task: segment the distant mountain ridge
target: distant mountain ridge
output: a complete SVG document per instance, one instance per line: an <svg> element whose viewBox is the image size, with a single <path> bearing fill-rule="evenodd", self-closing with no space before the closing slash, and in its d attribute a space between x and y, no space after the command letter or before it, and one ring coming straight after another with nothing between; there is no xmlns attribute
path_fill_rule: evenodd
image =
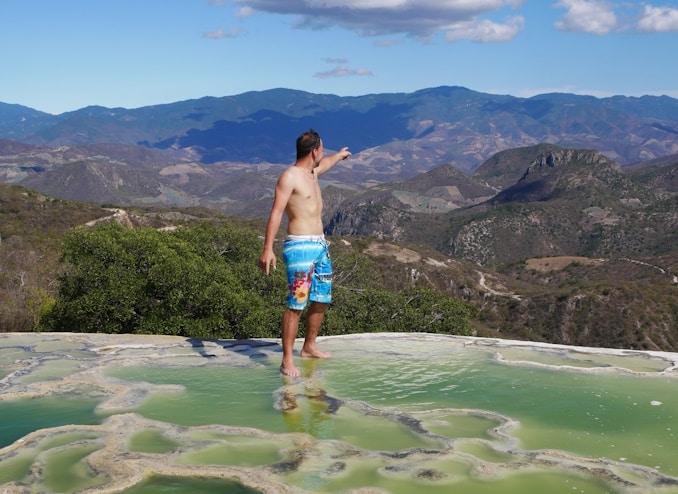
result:
<svg viewBox="0 0 678 494"><path fill-rule="evenodd" d="M327 149L335 149L347 145L355 153L352 167L346 173L354 176L354 186L410 178L446 162L468 173L499 151L545 143L571 148L594 149L623 166L678 153L678 100L664 96L622 97L601 98L555 93L525 98L476 92L466 88L445 86L408 93L387 93L350 97L316 94L286 89L275 89L218 98L211 97L132 109L89 107L59 115L51 115L17 105L0 104L0 138L46 146L80 145L107 142L180 152L203 165L224 162L289 164L294 160L294 137L309 127L315 128L325 137Z"/></svg>
<svg viewBox="0 0 678 494"><path fill-rule="evenodd" d="M512 262L519 258L558 255L596 256L619 255L654 255L674 250L678 240L675 224L676 170L678 158L678 100L665 97L618 97L602 99L562 94L541 95L526 99L478 93L461 87L440 87L404 94L380 94L349 98L281 89L248 93L228 98L207 98L132 110L91 107L54 117L22 107L0 104L1 130L6 133L11 119L17 120L10 140L0 140L0 181L25 186L57 198L121 205L177 206L204 206L242 217L261 218L269 213L275 182L283 166L293 162L293 140L299 130L314 126L324 133L328 150L349 143L355 155L323 177L327 233L338 235L371 235L385 240L423 243L445 254L483 264ZM641 165L613 158L623 151L626 159L661 155ZM586 143L592 146L565 145L561 142Z"/></svg>
<svg viewBox="0 0 678 494"><path fill-rule="evenodd" d="M486 265L515 262L521 259L564 255L594 257L648 257L678 252L678 154L651 168L642 168L626 173L620 166L594 150L577 150L540 145L505 151L489 159L470 176L462 177L439 173L444 167L430 172L438 177L437 190L452 187L466 191L457 198L457 207L424 210L411 200L403 200L403 191L407 190L419 199L418 204L425 203L430 195L429 185L420 176L408 181L382 185L353 195L340 204L326 222L327 232L334 235L353 236L369 235L389 241L427 245L444 254ZM504 176L513 177L515 182L502 188L493 188L487 183L501 184ZM523 173L515 179L520 168Z"/></svg>

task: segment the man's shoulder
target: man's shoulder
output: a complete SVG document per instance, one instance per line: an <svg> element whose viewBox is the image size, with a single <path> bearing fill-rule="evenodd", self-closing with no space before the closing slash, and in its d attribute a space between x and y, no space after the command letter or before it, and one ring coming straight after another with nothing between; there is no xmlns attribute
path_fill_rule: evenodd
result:
<svg viewBox="0 0 678 494"><path fill-rule="evenodd" d="M296 174L294 170L295 167L293 165L287 167L283 170L279 176L279 180L283 180L287 181L296 180Z"/></svg>

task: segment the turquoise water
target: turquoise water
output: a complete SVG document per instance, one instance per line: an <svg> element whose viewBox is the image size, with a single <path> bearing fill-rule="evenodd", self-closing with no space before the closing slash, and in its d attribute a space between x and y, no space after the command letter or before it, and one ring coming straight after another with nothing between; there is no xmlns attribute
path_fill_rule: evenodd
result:
<svg viewBox="0 0 678 494"><path fill-rule="evenodd" d="M350 362L340 359L322 363L328 388L332 393L389 408L394 407L411 411L442 407L486 410L509 416L521 423L516 434L525 449L560 449L596 458L602 457L661 469L665 473L678 476L678 456L675 452L678 429L678 399L676 380L666 377L603 373L590 373L504 365L495 362L490 355L476 352L461 352L450 355L437 355L423 360L410 356L367 358L354 356Z"/></svg>
<svg viewBox="0 0 678 494"><path fill-rule="evenodd" d="M239 368L217 366L196 368L126 368L107 371L109 376L132 381L140 381L158 384L175 384L185 387L185 392L160 392L154 394L133 410L150 419L188 426L211 424L222 424L252 427L278 432L286 431L280 412L273 407L273 393L280 384L278 371L267 367Z"/></svg>
<svg viewBox="0 0 678 494"><path fill-rule="evenodd" d="M125 494L177 494L181 493L204 494L251 494L260 493L261 491L248 488L234 482L215 479L197 479L156 476L131 489L125 490Z"/></svg>
<svg viewBox="0 0 678 494"><path fill-rule="evenodd" d="M50 396L25 400L0 400L0 448L7 446L31 432L41 428L48 428L71 424L93 425L101 423L102 417L94 412L100 400L81 396Z"/></svg>
<svg viewBox="0 0 678 494"><path fill-rule="evenodd" d="M611 492L678 493L678 459L675 434L678 429L678 398L675 378L658 374L668 363L639 357L585 355L507 349L506 356L529 363L511 365L497 361L493 349L466 347L452 341L365 340L329 339L324 346L335 354L331 360L296 359L304 377L296 380L280 376L278 348L252 349L257 358L249 359L247 347L209 360L194 354L200 366L176 365L193 361L183 344L165 351L161 360L155 352L135 347L105 361L81 375L70 353L73 345L53 343L40 345L40 358L51 359L9 382L10 369L17 369L17 354L30 359L30 349L0 348L0 372L5 373L4 387L18 396L0 400L0 483L25 482L44 492L68 492L102 486L111 481L96 465L125 465L128 450L136 461L149 461L148 475L126 493L265 492L255 486L287 484L309 492L339 493L362 488L377 488L393 494L438 493ZM21 394L57 382L61 393L20 398ZM152 475L154 462L160 462L175 475ZM101 407L113 393L133 399L115 401L117 407ZM14 443L38 428L43 431L26 444ZM76 385L66 385L70 375L79 377ZM81 349L83 358L91 359L91 353ZM188 477L185 469L202 472ZM219 355L219 347L204 353Z"/></svg>

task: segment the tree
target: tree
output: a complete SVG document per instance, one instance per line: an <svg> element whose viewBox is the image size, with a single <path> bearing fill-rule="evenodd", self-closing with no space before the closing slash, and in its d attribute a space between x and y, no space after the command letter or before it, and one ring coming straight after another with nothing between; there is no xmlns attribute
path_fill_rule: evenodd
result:
<svg viewBox="0 0 678 494"><path fill-rule="evenodd" d="M227 338L253 336L268 336L277 331L278 323L272 328L263 326L275 318L266 304L267 300L256 292L257 287L248 287L252 273L256 266L253 245L260 243L255 235L247 230L209 223L203 223L193 228L180 228L174 231L161 231L149 228L126 229L113 222L92 228L81 227L68 231L64 238L63 255L69 270L61 277L55 304L40 322L42 330L64 331L167 334L206 338Z"/></svg>
<svg viewBox="0 0 678 494"><path fill-rule="evenodd" d="M127 229L115 223L102 224L93 228L79 227L66 232L63 243L63 258L66 264L65 274L60 277L56 300L39 322L39 329L46 331L165 334L197 338L231 338L278 337L287 286L284 269L274 270L268 277L259 273L257 264L261 241L252 229L216 222L203 222L195 226L179 228L173 231L162 231L146 227ZM461 334L469 334L468 318L475 316L473 309L462 302L432 290L413 288L400 292L386 289L383 285L376 264L354 250L339 250L333 260L335 267L334 301L328 313L323 331L327 334L422 331Z"/></svg>

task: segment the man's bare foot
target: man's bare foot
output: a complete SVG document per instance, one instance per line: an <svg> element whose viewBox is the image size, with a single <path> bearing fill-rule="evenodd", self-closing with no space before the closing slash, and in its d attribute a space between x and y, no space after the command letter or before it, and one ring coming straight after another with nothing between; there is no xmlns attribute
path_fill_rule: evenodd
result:
<svg viewBox="0 0 678 494"><path fill-rule="evenodd" d="M301 373L294 365L289 366L281 365L280 367L280 371L284 376L291 377L300 377Z"/></svg>
<svg viewBox="0 0 678 494"><path fill-rule="evenodd" d="M303 358L329 358L333 355L329 352L322 351L316 348L309 348L311 349L302 348L300 355Z"/></svg>

